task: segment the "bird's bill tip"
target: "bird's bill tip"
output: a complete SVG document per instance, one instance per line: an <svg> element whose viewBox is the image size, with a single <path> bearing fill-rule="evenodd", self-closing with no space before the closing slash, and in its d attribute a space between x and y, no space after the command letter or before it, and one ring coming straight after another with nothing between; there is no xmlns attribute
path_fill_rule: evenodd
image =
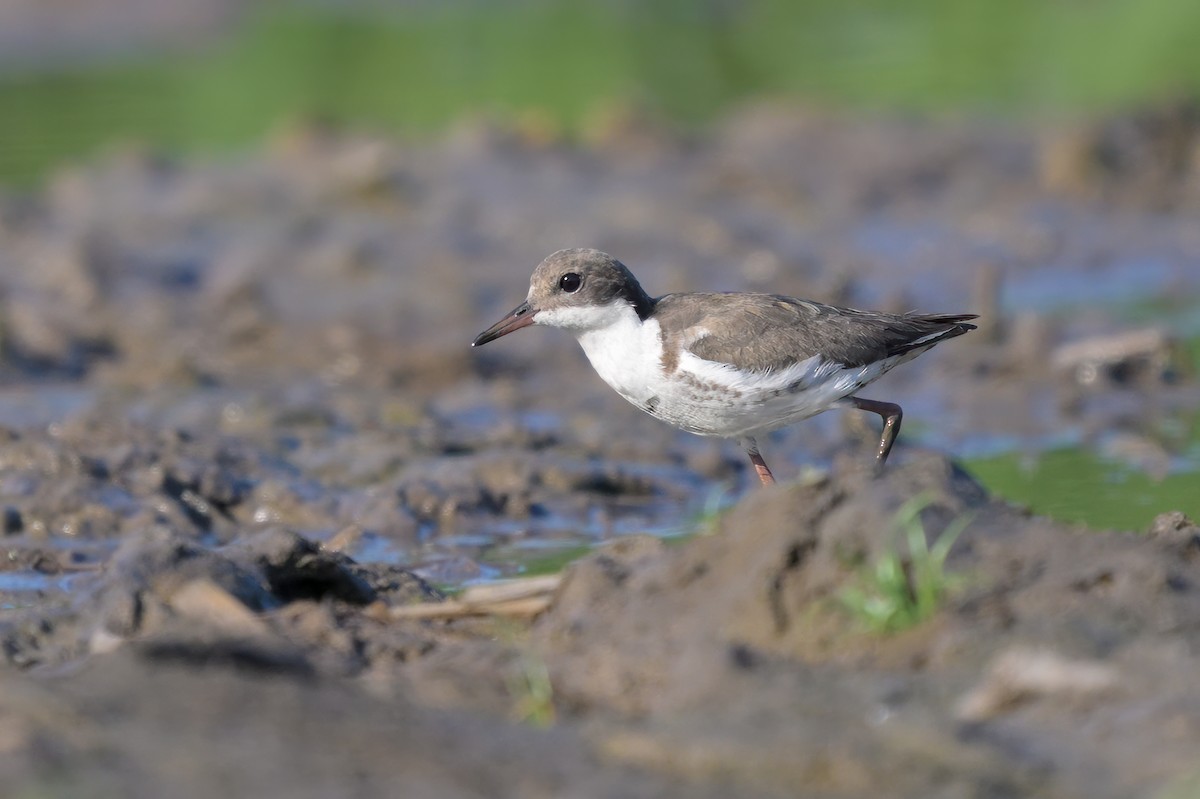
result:
<svg viewBox="0 0 1200 799"><path fill-rule="evenodd" d="M472 342L472 347L477 347L482 345L534 323L537 312L527 300L512 311L499 321L478 335Z"/></svg>

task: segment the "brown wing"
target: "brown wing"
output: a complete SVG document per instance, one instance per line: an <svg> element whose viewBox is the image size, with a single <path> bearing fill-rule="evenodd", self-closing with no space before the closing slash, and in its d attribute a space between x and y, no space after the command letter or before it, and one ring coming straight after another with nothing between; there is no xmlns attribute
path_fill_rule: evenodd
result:
<svg viewBox="0 0 1200 799"><path fill-rule="evenodd" d="M654 314L667 328L678 331L676 340L699 358L731 364L747 371L764 372L785 368L794 362L818 354L851 368L927 346L974 329L967 321L977 316L969 314L889 314L848 309L779 295L761 294L670 294L656 300ZM699 331L708 332L697 339Z"/></svg>

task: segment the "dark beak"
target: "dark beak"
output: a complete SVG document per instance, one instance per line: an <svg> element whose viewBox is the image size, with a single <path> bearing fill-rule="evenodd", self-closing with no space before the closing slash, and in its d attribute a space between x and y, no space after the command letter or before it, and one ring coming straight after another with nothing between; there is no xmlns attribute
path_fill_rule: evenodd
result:
<svg viewBox="0 0 1200 799"><path fill-rule="evenodd" d="M477 336L472 343L473 347L481 346L489 342L527 326L533 324L537 311L526 301L521 304L498 322Z"/></svg>

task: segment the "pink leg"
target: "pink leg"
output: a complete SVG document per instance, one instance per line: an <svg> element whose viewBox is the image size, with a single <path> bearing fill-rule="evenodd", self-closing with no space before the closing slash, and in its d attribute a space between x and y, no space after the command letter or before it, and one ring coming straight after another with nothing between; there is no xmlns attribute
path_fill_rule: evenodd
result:
<svg viewBox="0 0 1200 799"><path fill-rule="evenodd" d="M748 455L762 484L768 486L776 484L776 481L771 471L763 459L753 438L747 438L742 442L746 447Z"/></svg>

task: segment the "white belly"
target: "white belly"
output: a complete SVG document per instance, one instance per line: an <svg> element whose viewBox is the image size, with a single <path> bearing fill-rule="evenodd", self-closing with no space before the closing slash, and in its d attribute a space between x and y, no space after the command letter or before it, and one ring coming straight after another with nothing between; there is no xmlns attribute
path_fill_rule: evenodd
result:
<svg viewBox="0 0 1200 799"><path fill-rule="evenodd" d="M679 428L698 435L738 438L760 434L808 418L832 407L916 352L862 367L847 368L816 356L786 369L768 373L741 372L728 365L705 360L685 351L679 356L677 368L668 374L663 367L663 346L658 322L652 319L642 323L630 309L602 328L578 332L578 339L597 374L620 395L649 414Z"/></svg>
<svg viewBox="0 0 1200 799"><path fill-rule="evenodd" d="M888 371L899 359L851 368L815 356L786 369L768 373L740 372L727 365L704 360L686 352L681 359L670 402L659 409L661 418L693 433L731 438L759 435L800 421L840 405L841 401Z"/></svg>

